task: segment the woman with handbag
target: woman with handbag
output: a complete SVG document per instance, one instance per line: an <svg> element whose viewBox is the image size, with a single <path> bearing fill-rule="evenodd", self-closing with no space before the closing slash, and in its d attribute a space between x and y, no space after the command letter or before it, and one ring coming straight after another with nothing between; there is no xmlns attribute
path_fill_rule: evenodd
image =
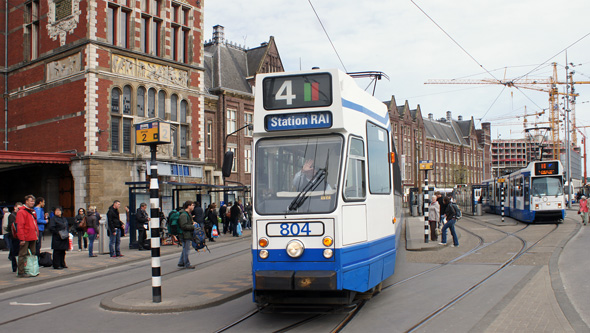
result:
<svg viewBox="0 0 590 333"><path fill-rule="evenodd" d="M431 202L428 209L428 218L430 229L430 237L431 241L438 241L438 233L440 230L436 227L440 219L440 206L437 200L437 196L432 194L431 198Z"/></svg>
<svg viewBox="0 0 590 333"><path fill-rule="evenodd" d="M65 254L69 247L69 232L68 223L66 218L62 216L62 211L61 207L56 207L54 212L54 216L50 220L49 225L49 229L52 235L53 263L53 269L59 269L68 268L65 262Z"/></svg>
<svg viewBox="0 0 590 333"><path fill-rule="evenodd" d="M579 209L578 214L581 214L583 226L588 224L588 220L589 210L588 204L586 196L582 195L579 201Z"/></svg>
<svg viewBox="0 0 590 333"><path fill-rule="evenodd" d="M79 208L78 213L75 218L75 232L78 238L78 244L79 248L78 251L82 251L82 241L83 239L84 246L84 250L88 249L87 248L88 240L84 235L86 234L87 227L86 216L86 212L84 208Z"/></svg>
<svg viewBox="0 0 590 333"><path fill-rule="evenodd" d="M89 257L98 257L93 252L94 240L98 238L99 226L99 219L100 219L97 215L96 210L96 206L89 206L87 215L86 219L87 227L87 231L89 240L88 249L89 253Z"/></svg>

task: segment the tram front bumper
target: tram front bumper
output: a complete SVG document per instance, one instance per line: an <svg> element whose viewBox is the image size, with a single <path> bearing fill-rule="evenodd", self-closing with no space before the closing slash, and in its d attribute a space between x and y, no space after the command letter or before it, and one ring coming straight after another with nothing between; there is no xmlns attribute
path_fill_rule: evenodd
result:
<svg viewBox="0 0 590 333"><path fill-rule="evenodd" d="M335 271L276 271L259 271L255 272L256 286L256 290L337 290L337 275Z"/></svg>

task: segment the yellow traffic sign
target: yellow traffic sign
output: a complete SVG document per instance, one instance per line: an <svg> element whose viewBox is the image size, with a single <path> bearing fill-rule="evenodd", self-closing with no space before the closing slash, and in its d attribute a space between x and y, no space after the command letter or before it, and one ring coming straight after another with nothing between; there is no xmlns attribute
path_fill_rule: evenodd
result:
<svg viewBox="0 0 590 333"><path fill-rule="evenodd" d="M171 128L169 123L157 121L151 122L136 124L136 144L140 145L159 144L167 144L171 143Z"/></svg>
<svg viewBox="0 0 590 333"><path fill-rule="evenodd" d="M432 170L433 168L433 162L430 160L423 160L419 162L419 169L422 170Z"/></svg>

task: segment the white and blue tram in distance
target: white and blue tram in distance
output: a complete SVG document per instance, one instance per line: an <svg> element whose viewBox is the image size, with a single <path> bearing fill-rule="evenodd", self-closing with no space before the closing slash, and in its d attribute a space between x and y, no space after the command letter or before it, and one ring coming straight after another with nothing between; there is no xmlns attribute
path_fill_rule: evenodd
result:
<svg viewBox="0 0 590 333"><path fill-rule="evenodd" d="M379 290L382 282L394 273L396 258L403 216L400 166L391 132L388 110L384 104L358 87L353 78L338 69L257 75L256 82L253 143L254 147L252 185L253 200L252 249L253 298L258 306L300 304L350 304L356 294Z"/></svg>
<svg viewBox="0 0 590 333"><path fill-rule="evenodd" d="M508 175L483 182L483 209L490 213L501 214L501 190L504 186L504 214L523 222L561 222L565 217L565 209L566 205L563 187L563 167L560 161L556 160L549 161L538 161L532 162L526 167Z"/></svg>

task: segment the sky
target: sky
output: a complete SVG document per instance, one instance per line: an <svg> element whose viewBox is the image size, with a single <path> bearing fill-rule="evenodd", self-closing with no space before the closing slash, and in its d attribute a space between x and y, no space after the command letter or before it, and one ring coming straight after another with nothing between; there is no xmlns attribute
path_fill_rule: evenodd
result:
<svg viewBox="0 0 590 333"><path fill-rule="evenodd" d="M473 85L423 84L431 79L494 79L501 80L518 78L547 79L553 74L552 63L557 62L558 80L565 81L566 63L572 63L568 71L575 71L574 82L590 81L590 0L549 1L545 0L413 0L310 0L339 55L334 50L308 0L204 0L204 39L211 39L213 25L224 25L226 40L252 49L274 36L284 66L287 71L313 68L338 68L346 72L365 71L383 71L391 79L378 81L375 96L384 102L395 96L398 106L407 102L413 110L419 104L424 118L431 112L435 118L445 117L449 110L455 120L460 114L465 119L474 118L477 128L481 128L480 120L491 122L493 139L524 138L522 115L536 113L548 108L549 93L533 90L509 88L502 85ZM577 126L590 126L590 84L575 84L577 94L575 116ZM528 116L529 127L537 120L539 126L548 126L547 112L541 117ZM365 88L371 82L359 79L359 86ZM565 84L559 90L565 93ZM563 130L559 137L565 138Z"/></svg>

